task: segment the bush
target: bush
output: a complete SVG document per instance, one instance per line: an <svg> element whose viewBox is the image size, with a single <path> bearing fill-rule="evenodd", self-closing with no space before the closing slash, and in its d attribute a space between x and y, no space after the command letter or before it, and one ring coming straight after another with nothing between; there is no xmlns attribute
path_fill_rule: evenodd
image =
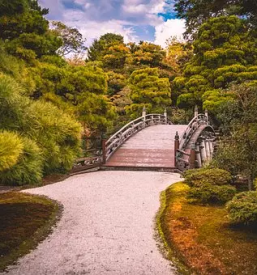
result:
<svg viewBox="0 0 257 275"><path fill-rule="evenodd" d="M23 145L21 140L17 134L11 132L3 131L4 132L0 132L0 172L10 168L17 163L19 157L23 150Z"/></svg>
<svg viewBox="0 0 257 275"><path fill-rule="evenodd" d="M42 151L44 159L44 174L49 174L53 172L65 172L72 168L74 162L80 151L81 125L73 118L51 104L52 103L38 101L31 103L28 109L30 124L26 130L26 132L32 139L36 141Z"/></svg>
<svg viewBox="0 0 257 275"><path fill-rule="evenodd" d="M230 217L231 221L238 223L245 223L243 224L256 223L257 221L257 191L250 191L246 192L243 192L238 194L229 202L228 203L226 207Z"/></svg>
<svg viewBox="0 0 257 275"><path fill-rule="evenodd" d="M39 148L34 141L27 138L22 138L23 148L23 152L20 156L17 163L9 169L4 171L0 172L0 184L9 185L19 185L34 184L39 182L42 178L42 167L43 161L41 152Z"/></svg>
<svg viewBox="0 0 257 275"><path fill-rule="evenodd" d="M184 173L185 181L185 182L191 186L195 187L199 187L203 185L204 184L217 185L221 186L222 185L226 185L230 183L232 178L230 173L228 171L216 168L211 168L213 169L207 168L203 168L199 169L189 170Z"/></svg>
<svg viewBox="0 0 257 275"><path fill-rule="evenodd" d="M236 188L232 186L228 185L223 185L221 186L209 184L204 184L198 187L193 187L189 190L188 194L188 198L191 202L212 203L224 203L230 200L235 196L236 192Z"/></svg>

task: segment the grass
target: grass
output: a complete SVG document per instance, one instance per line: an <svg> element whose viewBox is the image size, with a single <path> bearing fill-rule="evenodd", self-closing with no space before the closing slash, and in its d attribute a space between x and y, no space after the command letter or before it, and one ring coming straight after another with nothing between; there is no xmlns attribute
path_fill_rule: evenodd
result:
<svg viewBox="0 0 257 275"><path fill-rule="evenodd" d="M185 183L176 183L167 189L162 196L162 209L157 220L159 231L169 250L170 258L175 258L179 260L178 269L182 274L242 274L257 274L257 228L234 225L230 224L226 211L224 206L201 205L191 204L187 202L186 195L189 188Z"/></svg>
<svg viewBox="0 0 257 275"><path fill-rule="evenodd" d="M38 242L42 241L51 231L52 226L54 225L60 216L61 208L57 203L44 197L15 192L8 192L6 193L0 194L0 270L4 270L9 265L14 263L19 257L24 255L37 246Z"/></svg>

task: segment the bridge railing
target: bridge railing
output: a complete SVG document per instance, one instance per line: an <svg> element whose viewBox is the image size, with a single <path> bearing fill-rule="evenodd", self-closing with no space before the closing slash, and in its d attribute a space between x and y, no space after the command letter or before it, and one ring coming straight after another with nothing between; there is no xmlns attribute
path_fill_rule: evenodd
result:
<svg viewBox="0 0 257 275"><path fill-rule="evenodd" d="M175 160L176 164L180 170L183 170L183 167L186 167L190 166L190 162L192 161L193 162L195 157L192 153L190 149L190 151L186 150L190 142L192 137L197 130L198 130L201 125L208 125L209 123L208 118L208 114L197 114L189 123L187 127L179 141L177 148L175 148Z"/></svg>
<svg viewBox="0 0 257 275"><path fill-rule="evenodd" d="M152 125L163 124L168 124L167 115L155 114L148 114L140 117L130 122L123 127L117 132L108 139L105 144L104 161L107 161L114 152L128 139L133 135L145 128Z"/></svg>
<svg viewBox="0 0 257 275"><path fill-rule="evenodd" d="M180 140L180 145L179 149L182 150L184 150L186 147L192 136L196 131L199 127L199 126L204 124L207 125L208 123L208 116L204 114L199 114L193 118L189 123Z"/></svg>

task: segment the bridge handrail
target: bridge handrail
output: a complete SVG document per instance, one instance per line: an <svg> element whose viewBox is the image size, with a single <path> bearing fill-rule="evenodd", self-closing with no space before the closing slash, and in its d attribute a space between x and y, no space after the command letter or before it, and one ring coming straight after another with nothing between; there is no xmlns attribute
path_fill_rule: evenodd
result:
<svg viewBox="0 0 257 275"><path fill-rule="evenodd" d="M179 149L183 151L187 145L189 141L191 136L194 134L199 127L199 126L203 124L208 125L208 116L207 116L204 114L199 114L193 118L189 123L180 140L180 144Z"/></svg>
<svg viewBox="0 0 257 275"><path fill-rule="evenodd" d="M165 115L159 114L148 114L144 116L142 116L130 122L124 126L118 131L109 138L106 142L106 160L131 136L148 126L158 124L166 124L168 123L167 118Z"/></svg>

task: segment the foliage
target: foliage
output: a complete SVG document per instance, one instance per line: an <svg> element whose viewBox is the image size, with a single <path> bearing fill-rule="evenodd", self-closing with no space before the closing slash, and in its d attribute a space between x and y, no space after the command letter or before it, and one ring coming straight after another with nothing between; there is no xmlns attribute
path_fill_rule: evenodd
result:
<svg viewBox="0 0 257 275"><path fill-rule="evenodd" d="M257 159L257 141L256 137L257 133L257 89L256 85L243 85L232 87L236 99L232 102L228 102L220 107L218 117L221 122L221 127L226 137L223 147L224 151L217 154L217 158L215 160L218 167L223 167L225 164L235 174L242 174L248 178L249 187L250 191L253 187L253 181L257 174L257 169L256 165Z"/></svg>
<svg viewBox="0 0 257 275"><path fill-rule="evenodd" d="M162 61L165 56L165 53L159 45L154 45L156 44L146 42L142 42L137 46L135 51L133 52L132 59L132 64L137 65L145 65L151 67L159 67Z"/></svg>
<svg viewBox="0 0 257 275"><path fill-rule="evenodd" d="M10 168L16 164L20 155L22 154L23 150L23 145L21 140L17 134L11 132L3 131L4 132L0 132L0 172Z"/></svg>
<svg viewBox="0 0 257 275"><path fill-rule="evenodd" d="M122 90L126 85L126 80L124 75L116 73L112 71L110 71L107 73L108 77L108 95L111 96L115 95L116 94Z"/></svg>
<svg viewBox="0 0 257 275"><path fill-rule="evenodd" d="M65 171L71 168L74 160L79 152L81 128L79 123L73 118L56 107L49 103L42 102L38 101L34 102L21 94L22 90L16 82L12 78L2 75L0 78L0 114L2 118L0 122L0 128L9 131L16 131L37 143L42 152L43 160L43 170L40 172L46 174L58 170ZM30 167L34 167L34 163L41 167L38 163L41 159L40 155L37 151L36 146L33 146L32 142L26 141L25 144L31 144L31 149L36 153L31 155L31 159L24 152L21 164L17 168L17 177L14 179L18 181L18 177L22 172L26 163L31 161L32 165L25 168L30 172ZM9 169L6 173L6 179L11 181L11 177L16 173L7 173ZM38 171L33 179L38 180L39 175ZM33 158L37 153L39 160ZM26 180L31 181L26 176L22 182ZM30 154L28 145L28 154Z"/></svg>
<svg viewBox="0 0 257 275"><path fill-rule="evenodd" d="M6 185L22 185L33 184L37 183L41 180L42 176L42 167L43 161L41 151L34 141L24 137L22 138L23 152L19 156L17 163L9 169L0 172L0 183Z"/></svg>
<svg viewBox="0 0 257 275"><path fill-rule="evenodd" d="M167 40L166 45L167 43L167 54L166 61L172 68L176 73L180 73L182 69L183 69L185 65L190 59L193 55L193 49L192 44L180 41L175 37L171 37L171 38Z"/></svg>
<svg viewBox="0 0 257 275"><path fill-rule="evenodd" d="M195 169L189 170L184 173L185 181L185 182L191 186L196 187L200 187L205 184L216 185L220 186L229 184L231 181L231 175L228 171L221 169L215 168L209 169L211 168L202 168L198 169Z"/></svg>
<svg viewBox="0 0 257 275"><path fill-rule="evenodd" d="M85 40L80 32L75 28L69 27L62 23L63 22L56 21L52 21L51 23L55 33L58 36L62 39L63 43L62 47L58 49L58 53L62 56L69 55L67 54L74 53L78 53L85 52L86 48L84 45L85 41Z"/></svg>
<svg viewBox="0 0 257 275"><path fill-rule="evenodd" d="M134 102L126 108L127 112L133 117L138 117L142 110L144 105L146 108L148 113L151 112L163 113L164 109L171 105L171 98L170 100L171 93L169 81L167 78L160 78L159 73L157 68L147 68L145 69L137 70L132 73L130 77L129 82L131 90L131 100Z"/></svg>
<svg viewBox="0 0 257 275"><path fill-rule="evenodd" d="M119 35L111 33L107 33L107 34L101 36L98 40L94 40L93 44L90 46L88 50L87 61L100 61L104 59L102 58L106 55L109 48L116 45L122 44L124 43L123 38L121 35Z"/></svg>
<svg viewBox="0 0 257 275"><path fill-rule="evenodd" d="M187 108L195 105L204 106L204 108L209 108L212 113L217 114L219 105L234 98L233 93L225 91L231 82L241 83L247 81L254 81L257 77L257 68L255 64L257 56L256 45L257 42L256 37L247 27L244 19L240 19L235 16L226 17L222 16L217 18L213 18L209 20L201 26L197 33L197 37L193 43L194 51L194 55L184 68L183 75L175 79L173 85L173 91L178 99L177 102L179 106Z"/></svg>
<svg viewBox="0 0 257 275"><path fill-rule="evenodd" d="M247 19L250 24L248 24L254 28L256 25L257 5L255 0L215 0L211 1L207 0L198 1L192 0L175 0L175 9L179 18L182 18L186 20L186 28L187 26L186 36L189 37L196 32L198 28L210 18L215 17L222 15L236 15Z"/></svg>
<svg viewBox="0 0 257 275"><path fill-rule="evenodd" d="M230 200L235 196L236 192L236 188L232 186L228 185L221 185L221 186L205 183L200 184L202 185L195 185L195 187L190 188L187 198L188 198L190 202L205 203L224 203Z"/></svg>
<svg viewBox="0 0 257 275"><path fill-rule="evenodd" d="M30 121L30 125L23 128L27 135L37 141L42 152L44 160L44 165L43 169L45 175L54 172L65 172L71 169L74 161L80 152L80 148L81 126L76 120L56 107L49 103L37 101L30 104L27 113L27 121Z"/></svg>
<svg viewBox="0 0 257 275"><path fill-rule="evenodd" d="M245 223L243 224L256 223L257 221L257 192L255 191L250 191L246 192L243 192L238 194L228 203L226 207L228 211L231 221L238 223Z"/></svg>

